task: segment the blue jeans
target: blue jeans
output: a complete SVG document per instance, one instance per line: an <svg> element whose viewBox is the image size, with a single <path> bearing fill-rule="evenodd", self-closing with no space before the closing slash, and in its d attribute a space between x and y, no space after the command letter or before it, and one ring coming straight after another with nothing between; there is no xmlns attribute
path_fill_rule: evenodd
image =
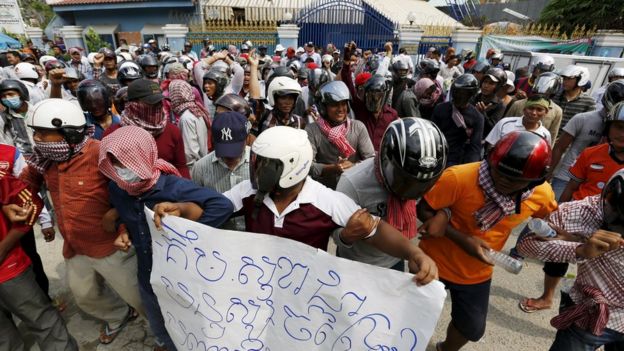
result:
<svg viewBox="0 0 624 351"><path fill-rule="evenodd" d="M549 351L593 351L604 345L624 341L624 334L615 331L610 329L605 329L601 336L597 336L590 333L575 326L570 326L572 327L557 332L556 337Z"/></svg>
<svg viewBox="0 0 624 351"><path fill-rule="evenodd" d="M139 290L146 314L147 319L151 330L155 337L159 346L165 346L168 351L175 351L177 350L166 329L164 319L156 296L149 281L152 269L152 254L151 249L145 249L141 248L136 250L137 254Z"/></svg>

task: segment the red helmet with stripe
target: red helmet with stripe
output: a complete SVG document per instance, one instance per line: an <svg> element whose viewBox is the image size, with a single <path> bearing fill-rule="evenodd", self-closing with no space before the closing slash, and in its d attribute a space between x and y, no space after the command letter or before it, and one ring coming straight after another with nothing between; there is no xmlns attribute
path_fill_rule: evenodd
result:
<svg viewBox="0 0 624 351"><path fill-rule="evenodd" d="M489 157L489 165L500 173L510 178L532 182L531 187L537 186L545 181L546 176L551 159L551 149L546 139L532 132L526 131L517 131L506 135L498 141L491 151Z"/></svg>

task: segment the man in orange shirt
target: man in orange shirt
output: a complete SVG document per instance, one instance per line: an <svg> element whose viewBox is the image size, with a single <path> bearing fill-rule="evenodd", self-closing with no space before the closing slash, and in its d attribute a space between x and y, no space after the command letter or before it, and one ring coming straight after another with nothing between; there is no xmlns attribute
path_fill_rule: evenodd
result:
<svg viewBox="0 0 624 351"><path fill-rule="evenodd" d="M570 180L567 185L559 200L561 203L572 200L580 200L588 196L600 194L603 188L613 174L624 167L624 102L620 102L613 107L607 115L604 134L609 142L585 149L579 156L575 163L569 168Z"/></svg>
<svg viewBox="0 0 624 351"><path fill-rule="evenodd" d="M105 232L102 226L103 217L110 209L107 178L99 172L98 165L100 142L89 137L85 118L81 109L69 101L51 98L35 105L32 117L29 121L29 126L34 129L34 154L27 160L28 166L20 175L20 179L38 191L43 182L48 186L56 210L59 228L64 240L63 251L66 267L68 284L78 306L84 311L104 322L99 339L101 344L111 343L129 321L136 319L143 310L136 277L137 263L135 252L119 252L114 244L118 234Z"/></svg>
<svg viewBox="0 0 624 351"><path fill-rule="evenodd" d="M452 215L444 237L428 237L426 232L420 246L438 265L440 279L450 291L452 303L451 322L448 327L445 341L436 344L437 351L453 351L461 349L468 341L479 341L485 330L493 263L488 256L489 249L501 251L512 229L529 217L544 217L557 207L552 189L549 184L544 182L550 160L550 147L546 140L536 134L524 130L506 135L493 147L488 160L451 167L446 170L440 179L418 204L418 218L424 222L434 215L436 210L449 209Z"/></svg>

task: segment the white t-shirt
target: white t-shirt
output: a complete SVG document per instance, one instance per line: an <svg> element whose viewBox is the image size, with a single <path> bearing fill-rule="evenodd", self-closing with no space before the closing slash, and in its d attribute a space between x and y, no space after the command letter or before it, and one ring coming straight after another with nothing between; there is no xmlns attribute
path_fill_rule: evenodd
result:
<svg viewBox="0 0 624 351"><path fill-rule="evenodd" d="M498 121L488 135L485 140L489 145L494 145L502 138L506 135L512 132L517 131L527 131L522 122L523 117L508 117L502 119ZM537 129L532 131L533 132L545 138L552 147L551 136L549 130L543 126L540 121L540 125Z"/></svg>

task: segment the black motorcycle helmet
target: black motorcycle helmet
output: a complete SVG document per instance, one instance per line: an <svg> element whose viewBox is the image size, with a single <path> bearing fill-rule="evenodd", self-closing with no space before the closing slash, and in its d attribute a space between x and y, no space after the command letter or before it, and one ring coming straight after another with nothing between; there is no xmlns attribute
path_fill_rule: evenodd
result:
<svg viewBox="0 0 624 351"><path fill-rule="evenodd" d="M216 89L215 96L207 96L211 100L215 100L222 96L226 88L229 83L229 78L226 73L219 70L210 69L203 77L203 81L204 83L209 80L213 81L216 85ZM204 90L202 84L202 90L206 93L205 88Z"/></svg>
<svg viewBox="0 0 624 351"><path fill-rule="evenodd" d="M89 112L98 117L106 114L111 106L110 91L105 85L98 80L90 79L81 81L77 89L77 97L83 111Z"/></svg>
<svg viewBox="0 0 624 351"><path fill-rule="evenodd" d="M387 127L381 142L379 152L379 167L384 184L388 191L403 199L419 199L436 183L446 167L448 152L448 144L443 134L435 124L427 120L414 117L406 117L394 121Z"/></svg>
<svg viewBox="0 0 624 351"><path fill-rule="evenodd" d="M237 112L243 114L246 118L250 117L252 111L247 101L242 97L236 94L225 94L217 99L214 104L215 106L219 107L219 106L231 111Z"/></svg>
<svg viewBox="0 0 624 351"><path fill-rule="evenodd" d="M375 112L380 110L386 102L390 87L386 78L380 75L374 75L364 84L365 98L365 102L367 110L371 112Z"/></svg>
<svg viewBox="0 0 624 351"><path fill-rule="evenodd" d="M327 105L343 101L351 102L351 98L349 90L345 83L341 81L333 81L325 84L320 87L317 93L319 113L323 116L326 116L327 112Z"/></svg>
<svg viewBox="0 0 624 351"><path fill-rule="evenodd" d="M465 107L474 96L476 96L479 90L479 81L471 74L463 74L456 78L453 82L451 86L451 95L453 104L458 107L461 108Z"/></svg>
<svg viewBox="0 0 624 351"><path fill-rule="evenodd" d="M133 62L124 62L120 67L118 71L117 78L120 83L121 87L129 85L133 81L137 79L143 78L143 72L141 68L137 64Z"/></svg>
<svg viewBox="0 0 624 351"><path fill-rule="evenodd" d="M127 86L119 89L116 93L113 100L113 103L117 112L121 114L125 108L125 104L127 101L127 92L128 88Z"/></svg>
<svg viewBox="0 0 624 351"><path fill-rule="evenodd" d="M602 104L607 114L610 114L614 106L619 102L624 100L624 80L617 80L612 82L608 85L602 98Z"/></svg>
<svg viewBox="0 0 624 351"><path fill-rule="evenodd" d="M23 83L18 80L10 79L4 79L0 84L0 93L10 90L17 91L22 101L30 101L29 93L28 89ZM4 106L8 108L10 107Z"/></svg>
<svg viewBox="0 0 624 351"><path fill-rule="evenodd" d="M395 83L403 82L408 79L408 75L409 67L408 63L402 60L398 60L392 64L392 76Z"/></svg>
<svg viewBox="0 0 624 351"><path fill-rule="evenodd" d="M153 79L157 77L158 73L158 62L156 58L154 56L150 55L144 55L139 59L139 64L145 73L146 78Z"/></svg>
<svg viewBox="0 0 624 351"><path fill-rule="evenodd" d="M418 63L419 76L424 77L426 76L432 78L430 79L435 79L435 78L438 74L440 70L440 66L438 62L432 59L423 59Z"/></svg>
<svg viewBox="0 0 624 351"><path fill-rule="evenodd" d="M490 69L490 65L484 62L477 62L472 68L469 73L479 73L484 74Z"/></svg>
<svg viewBox="0 0 624 351"><path fill-rule="evenodd" d="M614 173L602 191L601 196L603 215L603 225L604 229L616 232L620 234L624 235L624 170L620 170Z"/></svg>
<svg viewBox="0 0 624 351"><path fill-rule="evenodd" d="M491 68L486 71L485 76L485 77L490 79L491 80L496 83L496 92L504 87L505 87L507 80L507 75L503 69L497 68Z"/></svg>

